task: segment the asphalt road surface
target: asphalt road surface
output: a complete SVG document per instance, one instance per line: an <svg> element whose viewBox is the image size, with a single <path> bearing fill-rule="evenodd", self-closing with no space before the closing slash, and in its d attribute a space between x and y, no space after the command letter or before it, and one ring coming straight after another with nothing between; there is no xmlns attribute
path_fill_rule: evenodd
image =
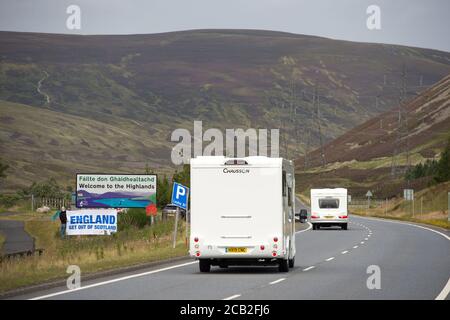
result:
<svg viewBox="0 0 450 320"><path fill-rule="evenodd" d="M310 228L299 231L296 237L297 250L295 267L287 273L280 273L276 267L230 267L226 269L212 268L210 273L199 273L197 261L190 260L112 277L83 282L80 289L70 290L64 287L47 290L14 298L23 299L179 299L248 299L252 300L271 299L449 299L448 294L450 287L450 239L447 234L441 233L425 228L397 222L350 216L349 230L345 231L338 228L323 229L314 231ZM368 278L374 275L372 270L379 270L380 288L369 289L367 285Z"/></svg>
<svg viewBox="0 0 450 320"><path fill-rule="evenodd" d="M24 230L24 221L8 220L4 220L0 219L0 231L5 237L5 241L0 251L3 254L9 254L19 252L29 251L34 249L34 241L32 237ZM1 215L7 215L6 213Z"/></svg>
<svg viewBox="0 0 450 320"><path fill-rule="evenodd" d="M307 209L308 211L309 214L310 212L309 213L310 208L304 204L297 198L295 198L295 208L297 212L301 209Z"/></svg>

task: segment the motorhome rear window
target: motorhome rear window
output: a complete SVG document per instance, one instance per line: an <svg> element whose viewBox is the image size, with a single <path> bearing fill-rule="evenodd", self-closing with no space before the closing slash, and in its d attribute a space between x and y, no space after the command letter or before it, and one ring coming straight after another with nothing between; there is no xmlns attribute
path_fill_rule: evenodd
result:
<svg viewBox="0 0 450 320"><path fill-rule="evenodd" d="M319 199L319 208L322 209L335 209L339 208L339 199L327 198L325 199Z"/></svg>
<svg viewBox="0 0 450 320"><path fill-rule="evenodd" d="M225 165L248 165L248 162L244 160L236 159L232 159L234 160L229 160L225 162Z"/></svg>

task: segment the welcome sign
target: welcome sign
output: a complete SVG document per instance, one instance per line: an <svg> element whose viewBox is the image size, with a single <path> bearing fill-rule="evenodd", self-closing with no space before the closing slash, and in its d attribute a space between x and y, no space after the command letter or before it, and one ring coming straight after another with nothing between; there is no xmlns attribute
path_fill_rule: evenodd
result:
<svg viewBox="0 0 450 320"><path fill-rule="evenodd" d="M77 174L76 205L77 208L144 208L150 205L156 205L156 196L157 176L144 174L140 175L124 174L82 174Z"/></svg>
<svg viewBox="0 0 450 320"><path fill-rule="evenodd" d="M117 231L117 211L113 209L84 209L82 210L66 211L67 216L66 235L108 235Z"/></svg>

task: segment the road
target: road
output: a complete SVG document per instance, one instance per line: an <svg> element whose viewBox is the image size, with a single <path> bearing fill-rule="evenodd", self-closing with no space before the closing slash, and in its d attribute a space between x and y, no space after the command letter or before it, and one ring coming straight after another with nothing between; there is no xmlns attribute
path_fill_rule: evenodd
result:
<svg viewBox="0 0 450 320"><path fill-rule="evenodd" d="M45 81L49 76L49 74L45 71L43 71L44 75L38 82L37 88L37 92L45 98L47 106L49 103L50 105L51 100L48 94L44 92L41 90L43 81Z"/></svg>
<svg viewBox="0 0 450 320"><path fill-rule="evenodd" d="M1 250L1 254L9 254L19 252L29 251L34 249L34 241L32 237L24 230L24 221L8 220L0 219L0 231L5 237L5 241ZM4 216L9 214L0 214Z"/></svg>
<svg viewBox="0 0 450 320"><path fill-rule="evenodd" d="M69 290L63 287L17 297L19 299L209 299L261 300L266 299L424 299L448 298L450 286L450 239L448 235L420 227L402 223L354 216L350 216L349 230L345 231L335 228L331 228L314 231L309 229L298 232L296 238L297 252L295 268L288 273L279 273L276 267L231 267L227 269L212 268L210 273L199 273L197 262L190 260L112 277L83 282L81 289ZM369 266L378 266L380 273L380 289L368 289L367 280L372 274L367 273Z"/></svg>

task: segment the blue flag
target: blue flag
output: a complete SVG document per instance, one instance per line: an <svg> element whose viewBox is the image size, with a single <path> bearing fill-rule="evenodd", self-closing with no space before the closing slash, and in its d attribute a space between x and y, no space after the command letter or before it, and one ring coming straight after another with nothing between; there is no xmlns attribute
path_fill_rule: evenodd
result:
<svg viewBox="0 0 450 320"><path fill-rule="evenodd" d="M54 221L59 218L59 214L62 212L59 210L57 210L55 214L51 217L51 220Z"/></svg>

